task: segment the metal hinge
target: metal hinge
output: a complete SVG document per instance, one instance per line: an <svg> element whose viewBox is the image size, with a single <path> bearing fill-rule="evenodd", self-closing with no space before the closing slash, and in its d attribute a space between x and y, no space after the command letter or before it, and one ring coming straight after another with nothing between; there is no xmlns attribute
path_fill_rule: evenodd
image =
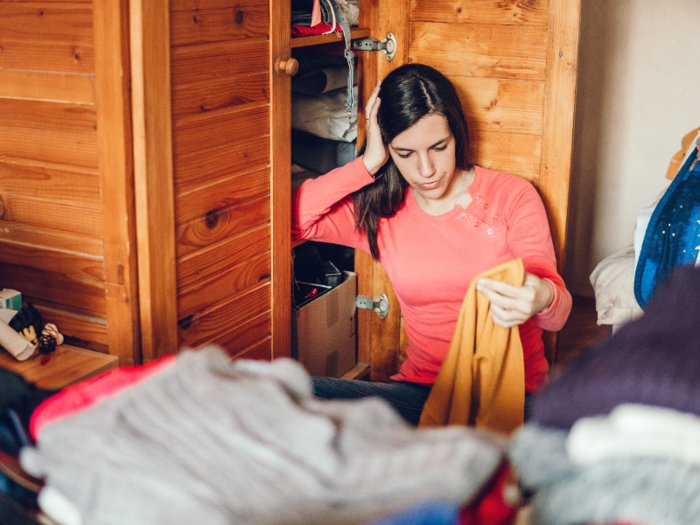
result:
<svg viewBox="0 0 700 525"><path fill-rule="evenodd" d="M378 300L373 300L369 297L358 295L356 301L357 308L364 309L369 309L373 310L379 314L381 319L385 319L389 312L389 302L386 294L381 294Z"/></svg>
<svg viewBox="0 0 700 525"><path fill-rule="evenodd" d="M388 61L391 61L396 53L397 45L396 39L390 31L386 38L380 41L375 38L371 37L360 39L352 40L352 49L360 51L379 51L385 54Z"/></svg>

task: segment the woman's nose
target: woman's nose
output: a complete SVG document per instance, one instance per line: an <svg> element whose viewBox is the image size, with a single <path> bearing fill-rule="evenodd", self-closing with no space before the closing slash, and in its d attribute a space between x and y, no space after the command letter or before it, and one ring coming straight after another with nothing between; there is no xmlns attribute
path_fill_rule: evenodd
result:
<svg viewBox="0 0 700 525"><path fill-rule="evenodd" d="M419 155L418 158L419 163L418 167L419 175L423 177L428 178L432 176L435 172L435 167L433 162L429 155Z"/></svg>

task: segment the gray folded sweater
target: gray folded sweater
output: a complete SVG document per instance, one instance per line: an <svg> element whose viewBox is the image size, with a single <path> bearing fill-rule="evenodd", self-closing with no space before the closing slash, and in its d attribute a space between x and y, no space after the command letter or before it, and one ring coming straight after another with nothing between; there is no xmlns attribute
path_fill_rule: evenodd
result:
<svg viewBox="0 0 700 525"><path fill-rule="evenodd" d="M297 362L282 359L269 363L253 361L232 361L217 347L181 352L175 363L113 397L99 401L95 406L45 426L36 447L23 449L20 459L25 469L59 491L79 508L83 523L92 525L167 524L355 524L406 508L421 501L437 500L456 505L468 503L496 470L504 457L504 443L492 435L461 427L421 430L408 427L383 400L321 401L313 397L309 377Z"/></svg>
<svg viewBox="0 0 700 525"><path fill-rule="evenodd" d="M642 457L610 458L585 467L578 466L569 459L565 447L568 432L527 423L513 437L510 449L510 457L519 474L521 485L536 492L531 503L532 509L531 522L538 525L578 525L586 523L610 523L627 522L639 525L686 525L700 523L700 467L677 460Z"/></svg>

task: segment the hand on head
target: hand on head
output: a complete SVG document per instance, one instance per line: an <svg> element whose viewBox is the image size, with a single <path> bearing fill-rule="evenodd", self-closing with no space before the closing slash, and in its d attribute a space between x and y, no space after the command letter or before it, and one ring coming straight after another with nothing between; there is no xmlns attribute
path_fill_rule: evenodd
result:
<svg viewBox="0 0 700 525"><path fill-rule="evenodd" d="M480 279L475 288L490 301L490 314L496 324L508 328L521 324L533 316L547 309L550 305L554 297L553 285L548 281L544 280L529 272L525 272L525 280L522 287L513 286L503 282L489 279Z"/></svg>
<svg viewBox="0 0 700 525"><path fill-rule="evenodd" d="M366 147L363 156L363 160L366 168L373 176L385 164L389 157L388 151L383 142L377 119L377 115L381 100L379 96L381 80L374 89L367 103L365 111L367 122L367 130Z"/></svg>

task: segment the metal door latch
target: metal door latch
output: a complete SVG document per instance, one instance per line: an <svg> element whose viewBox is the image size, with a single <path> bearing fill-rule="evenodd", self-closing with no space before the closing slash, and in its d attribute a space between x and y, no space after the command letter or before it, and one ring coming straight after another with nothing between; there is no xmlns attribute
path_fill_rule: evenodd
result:
<svg viewBox="0 0 700 525"><path fill-rule="evenodd" d="M397 45L396 39L390 31L386 38L380 41L375 38L371 37L360 39L352 40L352 49L360 51L379 51L385 54L388 61L391 61L396 53Z"/></svg>
<svg viewBox="0 0 700 525"><path fill-rule="evenodd" d="M371 298L364 296L358 295L356 301L357 308L364 309L369 309L373 310L379 314L381 319L385 319L389 312L389 302L386 294L381 294L378 300L373 301Z"/></svg>

